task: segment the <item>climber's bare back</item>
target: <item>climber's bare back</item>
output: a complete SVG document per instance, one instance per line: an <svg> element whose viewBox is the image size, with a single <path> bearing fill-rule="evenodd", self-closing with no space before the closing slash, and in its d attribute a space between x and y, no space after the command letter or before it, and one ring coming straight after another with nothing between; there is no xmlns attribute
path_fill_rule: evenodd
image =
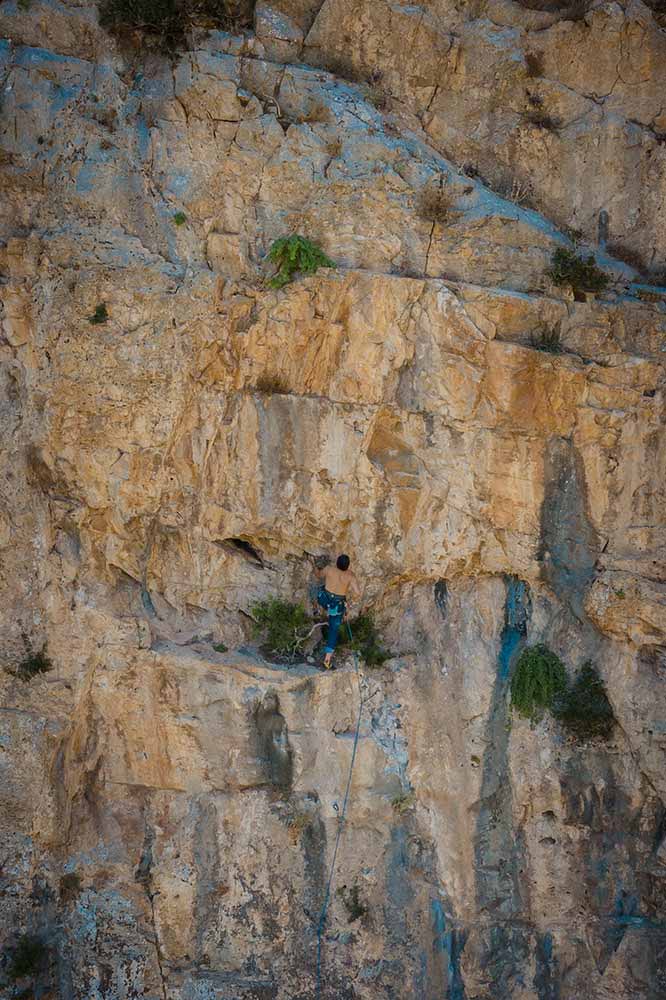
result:
<svg viewBox="0 0 666 1000"><path fill-rule="evenodd" d="M322 573L324 585L327 591L338 596L346 596L349 592L353 595L359 596L360 589L355 575L351 569L344 571L339 569L334 565L329 565L324 568Z"/></svg>

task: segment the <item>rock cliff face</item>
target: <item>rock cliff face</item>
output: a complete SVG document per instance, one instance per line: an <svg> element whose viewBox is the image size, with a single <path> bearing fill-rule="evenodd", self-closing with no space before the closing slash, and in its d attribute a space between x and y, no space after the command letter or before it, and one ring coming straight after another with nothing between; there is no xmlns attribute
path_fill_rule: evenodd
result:
<svg viewBox="0 0 666 1000"><path fill-rule="evenodd" d="M2 667L0 860L2 996L92 1000L306 1000L314 997L405 1000L657 1000L666 996L666 432L664 422L665 289L654 286L666 264L666 34L659 13L637 2L552 11L496 0L475 3L287 0L256 4L253 32L194 31L189 50L172 59L122 50L98 25L96 8L57 0L0 3L1 336L0 610ZM316 556L350 552L393 658L357 676L349 656L333 674L269 663L251 639L247 609L270 594L306 601ZM541 641L559 654L571 675L591 659L605 682L617 722L611 741L573 741L548 714L534 726L510 712L509 682L519 651ZM297 232L316 240L337 265L273 292L265 254L275 238ZM572 247L573 228L613 280L604 294L572 296L546 277L553 250ZM12 978L12 956L28 934L45 944L30 979ZM45 643L54 668L26 682L14 674L26 642L36 652ZM361 720L347 821L333 858L360 707ZM317 988L317 932L331 864L333 879ZM538 349L545 334L560 341L558 353ZM423 203L439 190L437 218Z"/></svg>

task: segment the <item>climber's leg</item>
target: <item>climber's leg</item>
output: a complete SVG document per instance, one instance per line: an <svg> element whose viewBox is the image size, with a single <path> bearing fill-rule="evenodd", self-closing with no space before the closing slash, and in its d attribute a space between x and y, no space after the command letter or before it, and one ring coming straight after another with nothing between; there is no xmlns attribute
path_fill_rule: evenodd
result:
<svg viewBox="0 0 666 1000"><path fill-rule="evenodd" d="M343 613L338 614L329 614L328 621L328 626L326 640L324 664L326 668L330 667L332 656L336 646L339 630L343 620Z"/></svg>

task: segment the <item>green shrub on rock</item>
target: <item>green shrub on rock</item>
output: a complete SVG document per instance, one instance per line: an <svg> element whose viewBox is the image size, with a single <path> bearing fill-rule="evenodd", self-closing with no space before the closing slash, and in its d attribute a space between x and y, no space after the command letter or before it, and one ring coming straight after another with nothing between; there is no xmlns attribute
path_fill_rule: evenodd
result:
<svg viewBox="0 0 666 1000"><path fill-rule="evenodd" d="M315 273L320 267L335 268L334 262L329 259L318 246L305 237L297 235L277 239L272 245L268 254L269 259L277 266L278 270L268 283L271 288L280 289L292 281L297 272L306 275Z"/></svg>
<svg viewBox="0 0 666 1000"><path fill-rule="evenodd" d="M612 734L616 721L612 707L608 699L604 683L592 663L588 661L582 667L573 685L555 700L553 713L569 734L579 740L608 739Z"/></svg>
<svg viewBox="0 0 666 1000"><path fill-rule="evenodd" d="M40 650L34 650L27 634L22 633L22 639L25 649L25 655L15 668L8 668L8 672L23 681L28 682L38 675L49 672L53 666L47 652L47 644L45 643Z"/></svg>
<svg viewBox="0 0 666 1000"><path fill-rule="evenodd" d="M34 976L45 966L48 956L48 948L42 939L36 935L24 934L18 941L11 954L8 967L8 975L11 981L21 980L29 976Z"/></svg>
<svg viewBox="0 0 666 1000"><path fill-rule="evenodd" d="M567 688L567 676L565 668L559 657L544 645L540 644L524 649L519 658L511 682L511 705L520 715L533 721L539 720L545 710L552 709L556 699L564 694Z"/></svg>
<svg viewBox="0 0 666 1000"><path fill-rule="evenodd" d="M551 267L547 273L556 286L562 286L569 285L575 293L603 291L610 282L609 276L599 269L592 254L584 258L573 251L563 248L558 248L552 256Z"/></svg>
<svg viewBox="0 0 666 1000"><path fill-rule="evenodd" d="M368 612L360 615L349 622L352 637L350 641L347 625L343 624L340 633L339 645L349 647L370 667L380 666L393 655L382 646L381 642L372 613Z"/></svg>
<svg viewBox="0 0 666 1000"><path fill-rule="evenodd" d="M250 610L255 623L254 628L256 634L263 636L265 648L269 652L280 655L293 656L304 640L311 626L311 621L302 604L294 604L276 597L271 597L252 606Z"/></svg>
<svg viewBox="0 0 666 1000"><path fill-rule="evenodd" d="M559 327L550 327L545 324L541 324L538 328L534 330L530 336L530 345L536 349L547 353L558 354L562 352L561 337Z"/></svg>

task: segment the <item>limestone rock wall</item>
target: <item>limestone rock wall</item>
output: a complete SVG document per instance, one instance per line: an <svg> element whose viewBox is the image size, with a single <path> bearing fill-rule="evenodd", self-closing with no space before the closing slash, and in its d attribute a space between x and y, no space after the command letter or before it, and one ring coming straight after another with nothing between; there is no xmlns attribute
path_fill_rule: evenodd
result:
<svg viewBox="0 0 666 1000"><path fill-rule="evenodd" d="M28 986L9 977L12 950L25 933L40 936L48 950L30 988L36 997L69 1000L304 1000L317 996L317 928L339 827L360 702L361 724L347 822L340 842L322 948L321 997L435 1000L656 1000L666 995L665 836L666 663L664 366L666 291L643 286L634 265L663 266L663 26L643 4L594 4L580 21L510 3L391 5L340 0L257 3L253 33L197 33L176 61L119 51L86 5L0 3L1 374L0 507L1 736L0 995L15 999ZM348 657L334 674L268 663L252 641L247 610L270 593L307 601L315 559L344 549L352 555L393 656L382 669L355 671ZM511 714L507 690L516 653L535 641L556 649L571 674L591 658L604 679L619 724L609 744L573 744L550 717L533 727ZM554 248L571 246L575 226L613 280L604 295L576 302L545 276ZM297 230L318 241L337 266L273 292L265 255L273 239ZM25 683L13 674L27 643L47 647L54 669ZM424 218L421 198L434 184L452 195L447 219ZM560 353L535 349L535 333L558 330ZM525 119L530 108L562 119L553 131ZM90 322L102 304L109 319Z"/></svg>

